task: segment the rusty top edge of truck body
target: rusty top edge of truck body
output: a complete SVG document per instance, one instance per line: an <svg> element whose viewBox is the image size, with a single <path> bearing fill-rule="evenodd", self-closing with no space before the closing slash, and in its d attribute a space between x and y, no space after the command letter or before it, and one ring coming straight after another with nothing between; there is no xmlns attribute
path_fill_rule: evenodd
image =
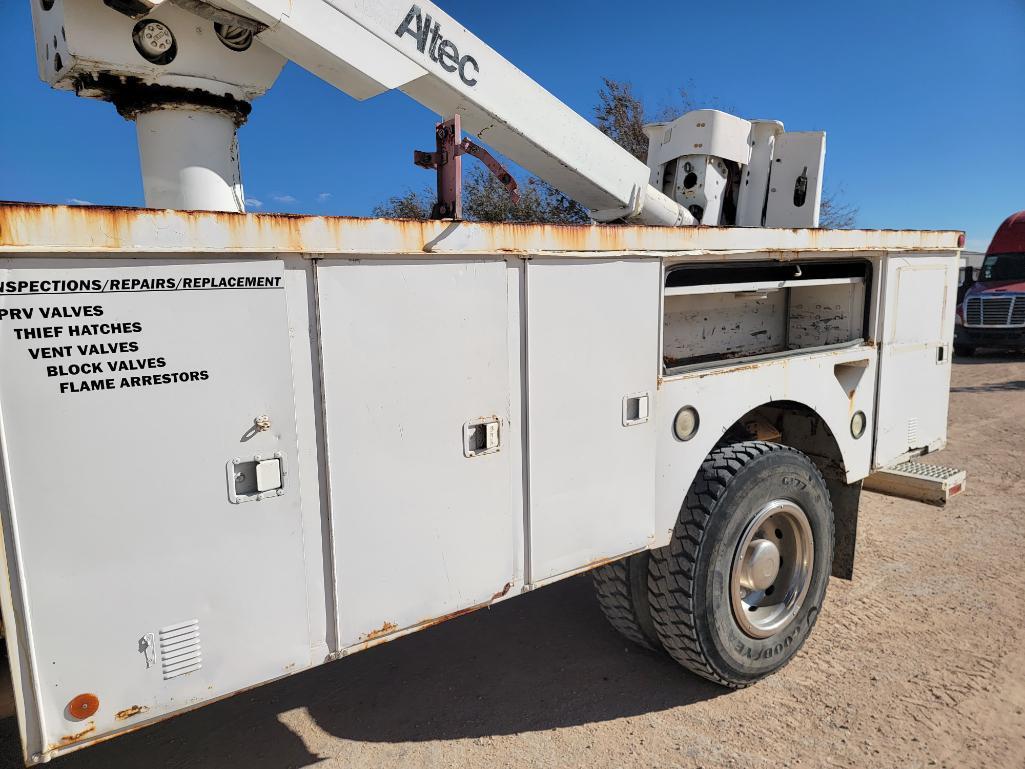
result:
<svg viewBox="0 0 1025 769"><path fill-rule="evenodd" d="M46 253L229 254L345 254L349 255L502 254L546 255L652 253L708 254L778 251L782 257L808 252L922 251L957 251L962 233L955 231L784 229L695 227L687 228L529 224L380 219L273 214L244 214L88 206L69 206L0 202L0 255L9 256Z"/></svg>

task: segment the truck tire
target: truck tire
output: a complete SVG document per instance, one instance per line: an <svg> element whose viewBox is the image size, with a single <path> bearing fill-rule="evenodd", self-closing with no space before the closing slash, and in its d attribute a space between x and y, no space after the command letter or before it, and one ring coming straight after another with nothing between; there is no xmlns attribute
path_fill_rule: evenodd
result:
<svg viewBox="0 0 1025 769"><path fill-rule="evenodd" d="M592 571L592 578L599 605L608 622L623 636L631 642L653 651L663 651L651 617L648 601L648 582L650 551L640 553L600 567Z"/></svg>
<svg viewBox="0 0 1025 769"><path fill-rule="evenodd" d="M787 446L750 440L716 449L703 463L685 499L669 545L651 552L649 568L649 603L656 631L664 649L686 669L729 688L743 688L782 668L795 655L810 634L820 610L830 575L833 546L833 517L828 490L819 471L807 456Z"/></svg>

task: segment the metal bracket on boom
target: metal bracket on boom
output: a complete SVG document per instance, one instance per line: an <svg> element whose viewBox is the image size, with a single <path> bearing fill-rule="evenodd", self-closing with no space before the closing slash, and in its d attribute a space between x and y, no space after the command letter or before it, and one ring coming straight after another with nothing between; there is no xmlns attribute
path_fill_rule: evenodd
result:
<svg viewBox="0 0 1025 769"><path fill-rule="evenodd" d="M436 126L436 152L414 151L414 163L418 166L437 171L437 199L431 213L431 219L462 219L462 155L468 154L481 161L506 189L514 203L519 203L518 184L504 166L485 149L468 138L461 136L461 118L457 115Z"/></svg>

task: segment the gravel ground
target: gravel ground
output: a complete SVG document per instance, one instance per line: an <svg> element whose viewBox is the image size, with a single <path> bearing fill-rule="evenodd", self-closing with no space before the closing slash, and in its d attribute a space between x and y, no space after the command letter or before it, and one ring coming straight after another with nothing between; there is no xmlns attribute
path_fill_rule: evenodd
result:
<svg viewBox="0 0 1025 769"><path fill-rule="evenodd" d="M59 760L66 769L140 767L281 769L317 765L329 769L404 767L792 767L1025 767L1025 503L1025 470L1021 450L1025 411L1025 365L1020 356L959 360L954 368L949 449L930 461L969 469L969 490L944 509L867 493L863 500L855 581L834 581L811 641L785 671L748 690L729 693L682 671L665 658L627 646L604 623L585 575L336 663L262 688ZM0 768L20 766L14 722L0 721Z"/></svg>

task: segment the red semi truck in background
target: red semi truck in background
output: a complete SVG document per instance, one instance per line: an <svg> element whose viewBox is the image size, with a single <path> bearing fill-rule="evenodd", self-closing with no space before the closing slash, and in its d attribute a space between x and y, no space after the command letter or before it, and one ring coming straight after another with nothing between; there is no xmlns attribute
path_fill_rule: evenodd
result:
<svg viewBox="0 0 1025 769"><path fill-rule="evenodd" d="M981 269L973 281L971 276L965 276L969 286L957 309L955 325L955 355L972 356L978 348L1019 349L1025 350L1025 210L1007 218L998 229L988 249Z"/></svg>

